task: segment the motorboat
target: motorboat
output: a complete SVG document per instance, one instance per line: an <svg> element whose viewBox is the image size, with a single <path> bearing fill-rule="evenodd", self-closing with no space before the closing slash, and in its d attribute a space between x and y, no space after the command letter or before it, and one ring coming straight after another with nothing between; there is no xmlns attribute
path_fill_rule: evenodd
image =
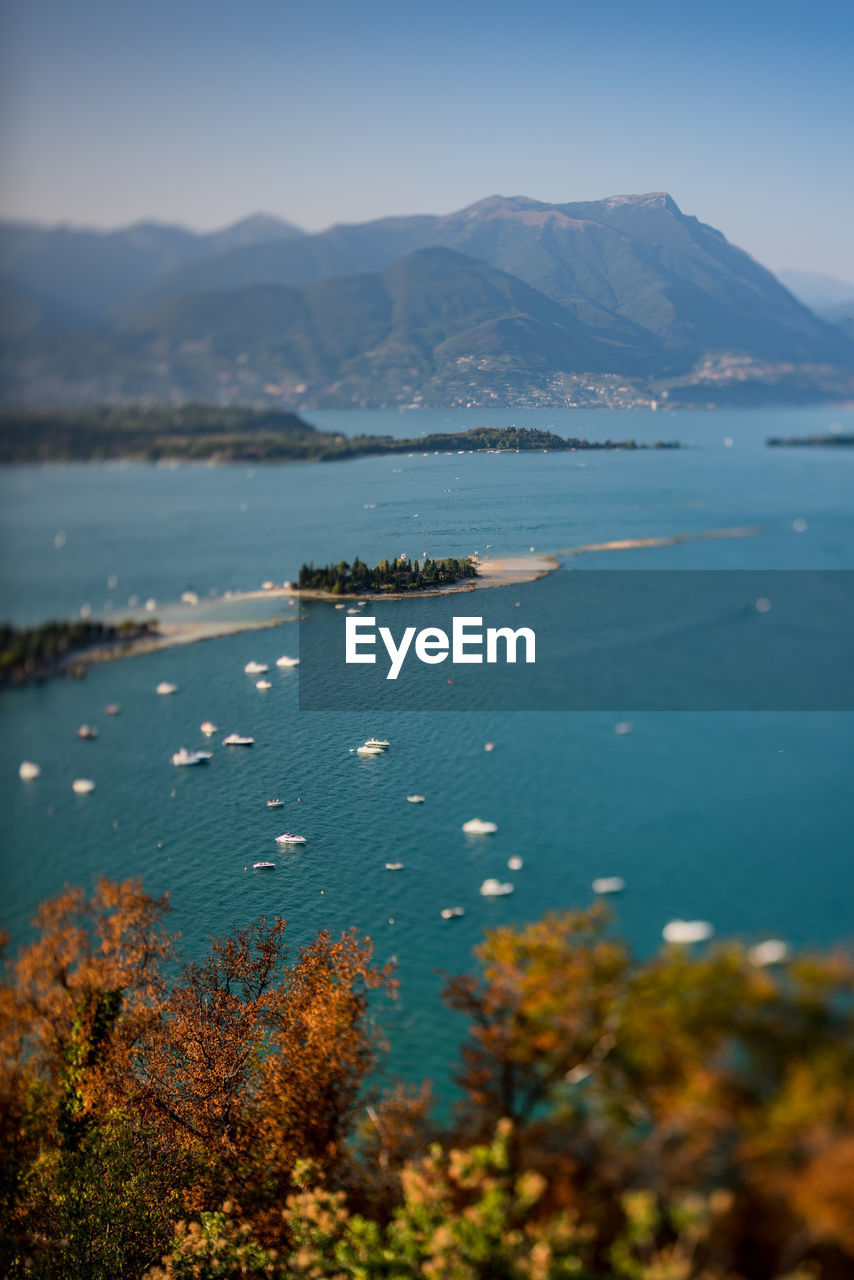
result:
<svg viewBox="0 0 854 1280"><path fill-rule="evenodd" d="M709 922L699 920L689 921L674 919L666 924L662 932L662 936L666 942L674 944L688 944L706 941L713 936L714 928Z"/></svg>
<svg viewBox="0 0 854 1280"><path fill-rule="evenodd" d="M98 733L96 728L87 724L82 724L77 731L77 738L83 740L93 740L97 739Z"/></svg>
<svg viewBox="0 0 854 1280"><path fill-rule="evenodd" d="M632 734L634 730L633 722L625 721L616 723L614 727L614 732L619 736L626 736Z"/></svg>
<svg viewBox="0 0 854 1280"><path fill-rule="evenodd" d="M120 714L121 710L121 706L116 703L111 703L106 705L104 710L106 715L113 716Z"/></svg>
<svg viewBox="0 0 854 1280"><path fill-rule="evenodd" d="M275 838L277 844L284 845L302 845L306 843L306 837L286 832L279 835Z"/></svg>
<svg viewBox="0 0 854 1280"><path fill-rule="evenodd" d="M271 688L271 682L265 679L261 679L256 682L256 688L260 690L266 690Z"/></svg>
<svg viewBox="0 0 854 1280"><path fill-rule="evenodd" d="M73 781L72 786L72 790L77 794L88 794L94 791L95 787L95 782L89 779L80 778Z"/></svg>
<svg viewBox="0 0 854 1280"><path fill-rule="evenodd" d="M491 752L494 748L494 743L490 741L485 743L484 750L487 752Z"/></svg>
<svg viewBox="0 0 854 1280"><path fill-rule="evenodd" d="M389 741L372 737L365 741L365 746L376 747L382 750L386 750L390 745Z"/></svg>
<svg viewBox="0 0 854 1280"><path fill-rule="evenodd" d="M156 693L160 695L170 695L177 692L178 686L167 681L161 681L156 688Z"/></svg>
<svg viewBox="0 0 854 1280"><path fill-rule="evenodd" d="M508 860L508 868L515 871L523 868L523 859L517 855L513 855Z"/></svg>
<svg viewBox="0 0 854 1280"><path fill-rule="evenodd" d="M625 886L625 881L620 877L612 876L614 877L602 877L595 879L592 883L592 889L594 893L601 895L612 894L622 892Z"/></svg>
<svg viewBox="0 0 854 1280"><path fill-rule="evenodd" d="M243 736L236 733L231 733L223 739L223 745L229 746L251 747L254 743L254 738L247 736Z"/></svg>
<svg viewBox="0 0 854 1280"><path fill-rule="evenodd" d="M494 878L489 878L483 881L479 891L482 896L505 896L514 893L514 887L512 883L508 882L501 882Z"/></svg>
<svg viewBox="0 0 854 1280"><path fill-rule="evenodd" d="M379 756L384 754L384 748L383 748L366 744L357 748L357 754L365 756Z"/></svg>
<svg viewBox="0 0 854 1280"><path fill-rule="evenodd" d="M19 775L22 780L29 781L37 779L41 773L41 767L36 763L28 761L23 761L19 768Z"/></svg>
<svg viewBox="0 0 854 1280"><path fill-rule="evenodd" d="M172 755L171 759L171 763L176 766L194 766L208 763L212 756L212 752L198 751L191 751L183 747Z"/></svg>
<svg viewBox="0 0 854 1280"><path fill-rule="evenodd" d="M275 863L268 860L261 860L253 863L253 870L270 870L275 869Z"/></svg>
<svg viewBox="0 0 854 1280"><path fill-rule="evenodd" d="M210 737L218 731L217 726L212 722L206 721L201 724L200 729L205 736Z"/></svg>
<svg viewBox="0 0 854 1280"><path fill-rule="evenodd" d="M258 662L253 660L247 663L244 668L244 673L251 675L260 675L266 673L269 669L268 664Z"/></svg>
<svg viewBox="0 0 854 1280"><path fill-rule="evenodd" d="M290 668L299 665L300 659L284 655L283 655L277 659L276 665L281 668Z"/></svg>
<svg viewBox="0 0 854 1280"><path fill-rule="evenodd" d="M385 869L391 871L398 871L403 869L404 865L402 862L389 862L385 864Z"/></svg>
<svg viewBox="0 0 854 1280"><path fill-rule="evenodd" d="M747 953L749 962L756 967L763 967L784 963L790 956L790 947L785 941L778 939L768 939L750 948Z"/></svg>
<svg viewBox="0 0 854 1280"><path fill-rule="evenodd" d="M414 804L420 804L425 802L425 797L421 795L411 795L406 797L408 802Z"/></svg>
<svg viewBox="0 0 854 1280"><path fill-rule="evenodd" d="M266 805L268 809L279 809L284 807L284 802L278 799L267 800Z"/></svg>
<svg viewBox="0 0 854 1280"><path fill-rule="evenodd" d="M482 820L477 817L464 823L462 829L467 834L491 834L497 832L497 825L493 822Z"/></svg>
<svg viewBox="0 0 854 1280"><path fill-rule="evenodd" d="M461 917L465 914L464 908L457 906L442 909L440 914L442 919L448 920Z"/></svg>

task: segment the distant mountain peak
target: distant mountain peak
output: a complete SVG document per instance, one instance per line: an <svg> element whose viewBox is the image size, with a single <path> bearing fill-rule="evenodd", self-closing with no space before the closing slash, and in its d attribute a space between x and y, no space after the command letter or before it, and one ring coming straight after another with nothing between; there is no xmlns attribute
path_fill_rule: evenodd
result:
<svg viewBox="0 0 854 1280"><path fill-rule="evenodd" d="M660 191L638 194L624 194L608 197L601 202L604 207L612 209L624 206L631 206L637 208L664 208L677 213L681 212L677 204L667 192Z"/></svg>
<svg viewBox="0 0 854 1280"><path fill-rule="evenodd" d="M263 233L270 232L274 236L283 231L289 234L307 234L294 224L276 215L262 211L258 211L222 228L222 231L228 231L232 233L244 231Z"/></svg>

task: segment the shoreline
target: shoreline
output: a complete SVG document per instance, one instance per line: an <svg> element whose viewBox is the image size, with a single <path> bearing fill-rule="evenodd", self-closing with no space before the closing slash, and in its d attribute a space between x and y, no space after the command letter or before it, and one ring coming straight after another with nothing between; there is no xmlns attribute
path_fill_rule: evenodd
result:
<svg viewBox="0 0 854 1280"><path fill-rule="evenodd" d="M672 535L622 539L567 548L550 553L527 553L489 558L477 562L478 576L446 586L410 592L334 594L323 590L297 589L291 586L233 592L216 602L228 605L260 600L314 601L337 604L361 600L372 603L458 594L535 582L559 569L561 559L590 553L675 546L691 541L755 537L764 532L760 526L743 526ZM54 669L16 687L61 674L72 675L77 667L83 675L87 666L163 651L172 648L250 631L271 629L299 621L299 614L252 620L223 619L203 622L183 621L160 624L156 633L129 640L97 645L71 654Z"/></svg>

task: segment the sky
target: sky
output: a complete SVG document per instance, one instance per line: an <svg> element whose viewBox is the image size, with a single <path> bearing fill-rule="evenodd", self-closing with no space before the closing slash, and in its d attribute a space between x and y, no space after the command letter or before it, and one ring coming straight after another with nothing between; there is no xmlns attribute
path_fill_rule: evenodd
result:
<svg viewBox="0 0 854 1280"><path fill-rule="evenodd" d="M702 6L658 0L614 0L606 6L556 0L455 0L347 0L13 0L0 0L0 216L110 228L148 218L212 230L259 210L276 214L311 230L393 214L447 213L495 193L564 202L661 189L769 267L818 271L854 282L854 4L745 0Z"/></svg>

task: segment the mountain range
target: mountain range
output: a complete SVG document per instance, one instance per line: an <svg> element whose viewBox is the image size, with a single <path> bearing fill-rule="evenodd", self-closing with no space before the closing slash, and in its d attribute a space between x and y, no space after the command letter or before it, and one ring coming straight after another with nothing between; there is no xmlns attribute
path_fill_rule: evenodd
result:
<svg viewBox="0 0 854 1280"><path fill-rule="evenodd" d="M0 394L7 403L178 402L195 399L222 404L277 404L285 407L486 404L640 403L656 399L703 403L824 398L854 395L854 341L842 327L815 314L775 277L713 228L688 215L665 192L580 203L548 204L523 197L491 197L451 215L387 218L310 235L279 219L259 215L206 236L149 222L111 233L0 223L3 358L0 364Z"/></svg>

